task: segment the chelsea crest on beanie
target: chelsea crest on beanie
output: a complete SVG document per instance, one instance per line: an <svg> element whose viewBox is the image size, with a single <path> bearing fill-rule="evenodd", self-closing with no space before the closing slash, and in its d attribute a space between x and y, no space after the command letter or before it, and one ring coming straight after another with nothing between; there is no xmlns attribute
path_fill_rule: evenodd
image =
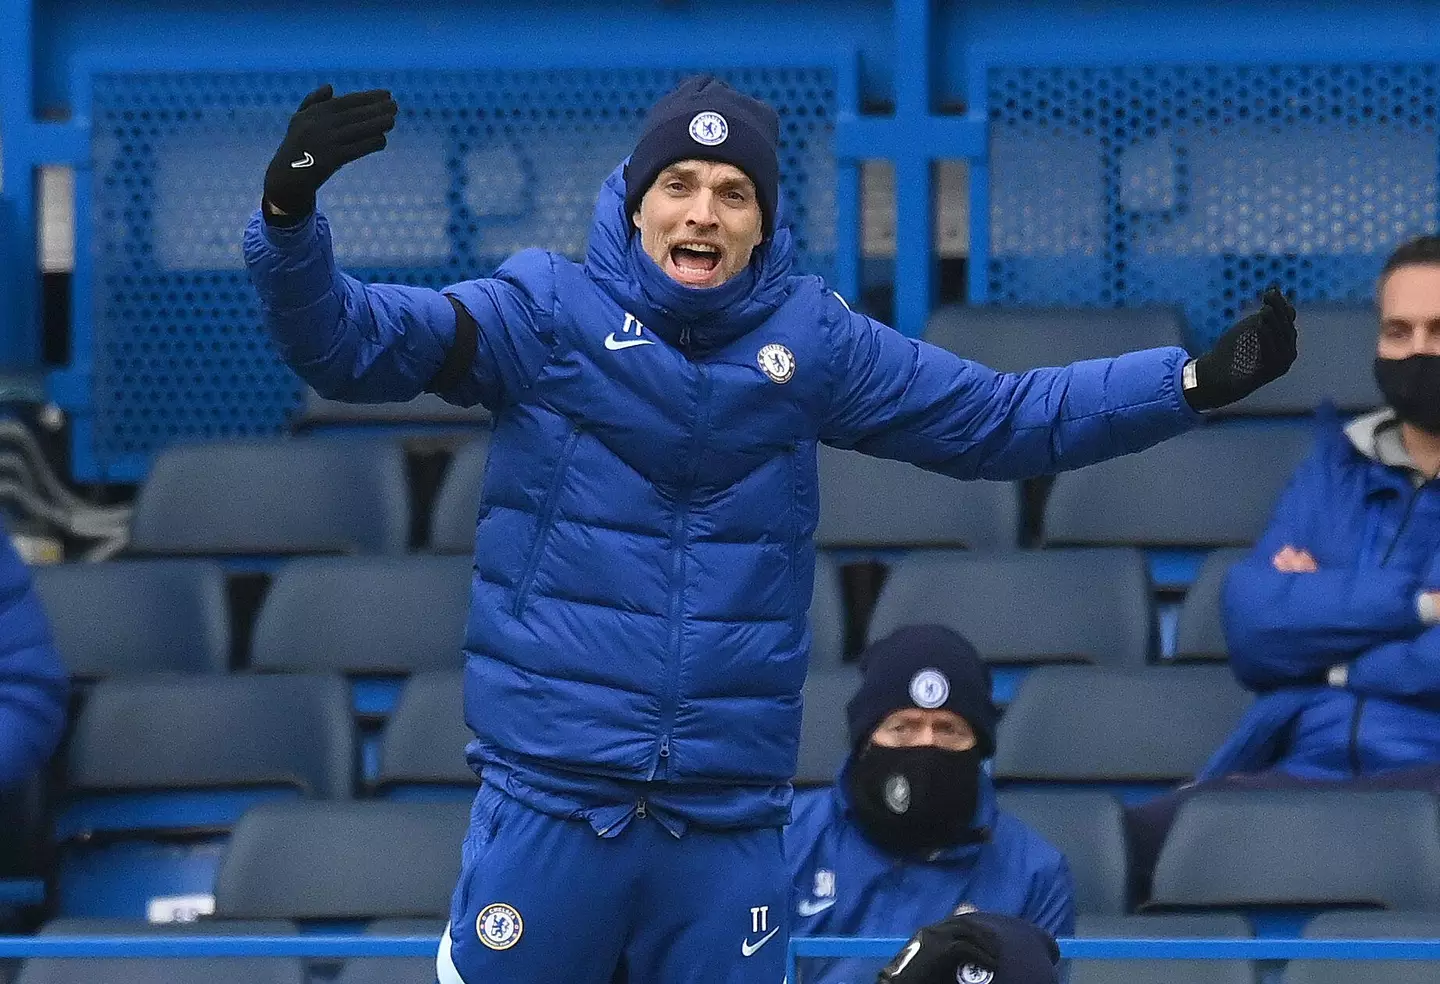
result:
<svg viewBox="0 0 1440 984"><path fill-rule="evenodd" d="M764 102L739 92L712 76L695 76L685 80L651 107L642 134L625 168L625 208L627 217L635 213L645 193L664 169L681 160L704 160L731 164L748 174L755 186L766 238L773 232L779 179L778 151L779 121L776 112Z"/></svg>

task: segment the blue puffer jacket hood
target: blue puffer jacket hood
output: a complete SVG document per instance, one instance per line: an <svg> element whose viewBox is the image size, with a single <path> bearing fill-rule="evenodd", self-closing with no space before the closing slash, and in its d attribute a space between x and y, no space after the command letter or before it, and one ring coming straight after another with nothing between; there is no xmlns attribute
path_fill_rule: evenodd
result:
<svg viewBox="0 0 1440 984"><path fill-rule="evenodd" d="M714 351L749 333L770 317L786 298L794 260L794 239L777 207L777 232L756 248L746 269L718 287L703 289L687 287L670 279L641 248L640 237L624 209L624 162L607 177L598 196L585 264L587 273L619 304L672 346L681 347L682 336L688 338L688 350L698 355Z"/></svg>

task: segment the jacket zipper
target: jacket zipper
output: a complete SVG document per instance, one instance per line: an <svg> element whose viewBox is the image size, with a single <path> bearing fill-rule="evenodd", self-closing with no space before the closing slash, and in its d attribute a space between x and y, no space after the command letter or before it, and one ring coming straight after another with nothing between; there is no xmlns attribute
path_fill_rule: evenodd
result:
<svg viewBox="0 0 1440 984"><path fill-rule="evenodd" d="M677 509L672 527L671 544L673 555L671 574L671 641L665 693L662 709L660 740L650 776L651 780L668 778L671 738L677 708L684 618L686 529L691 496L699 471L699 461L708 425L710 376L704 366L697 366L699 380L697 406L698 416L692 436L688 474L677 503ZM682 330L682 345L688 345L689 332L687 328Z"/></svg>
<svg viewBox="0 0 1440 984"><path fill-rule="evenodd" d="M579 428L572 427L554 470L529 556L517 590L512 614L518 617L523 610L547 540L556 508L561 485L568 468L570 459L580 434Z"/></svg>

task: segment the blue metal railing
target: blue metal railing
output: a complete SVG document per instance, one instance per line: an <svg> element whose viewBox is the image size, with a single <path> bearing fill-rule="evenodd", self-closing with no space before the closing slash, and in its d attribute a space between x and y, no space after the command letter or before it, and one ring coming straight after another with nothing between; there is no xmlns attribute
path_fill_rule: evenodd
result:
<svg viewBox="0 0 1440 984"><path fill-rule="evenodd" d="M0 959L55 958L182 958L219 957L331 958L431 957L436 952L437 940L429 936L310 935L290 936L192 936L0 937ZM1059 942L1062 955L1071 959L1133 960L1138 959L1233 960L1369 960L1440 961L1440 940L1178 939L1115 939L1064 939ZM793 978L797 960L816 958L889 958L907 941L900 938L798 938L789 942L789 971Z"/></svg>

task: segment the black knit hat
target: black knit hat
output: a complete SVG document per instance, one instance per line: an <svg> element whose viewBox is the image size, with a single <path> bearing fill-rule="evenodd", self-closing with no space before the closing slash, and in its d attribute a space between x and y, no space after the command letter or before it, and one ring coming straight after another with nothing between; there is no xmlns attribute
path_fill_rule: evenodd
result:
<svg viewBox="0 0 1440 984"><path fill-rule="evenodd" d="M745 172L755 184L766 237L773 231L779 179L778 155L779 121L776 113L768 104L738 92L713 76L697 76L686 79L654 105L647 117L644 130L625 169L625 208L627 217L635 213L645 193L664 169L680 160L694 159L730 163Z"/></svg>
<svg viewBox="0 0 1440 984"><path fill-rule="evenodd" d="M1022 919L988 912L965 913L961 916L988 928L994 933L999 944L998 963L995 967L967 964L957 969L956 978L958 982L990 982L994 984L1055 984L1058 978L1059 949L1053 937L1046 931Z"/></svg>
<svg viewBox="0 0 1440 984"><path fill-rule="evenodd" d="M857 748L868 740L877 726L890 714L904 708L946 709L959 715L971 726L984 757L992 757L998 712L991 698L992 684L990 671L972 645L961 635L940 625L905 626L871 645L861 656L862 683L847 707L851 747Z"/></svg>

